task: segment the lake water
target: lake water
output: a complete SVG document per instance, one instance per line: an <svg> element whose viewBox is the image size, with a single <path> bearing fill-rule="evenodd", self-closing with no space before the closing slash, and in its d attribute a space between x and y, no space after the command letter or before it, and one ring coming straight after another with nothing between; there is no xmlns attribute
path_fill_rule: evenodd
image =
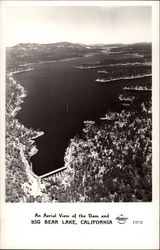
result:
<svg viewBox="0 0 160 250"><path fill-rule="evenodd" d="M37 65L35 70L16 74L16 79L27 91L27 96L24 100L22 108L17 117L25 126L44 131L44 135L36 139L36 144L38 149L38 153L32 157L33 169L36 174L40 175L64 166L64 157L65 151L70 141L75 135L80 134L84 125L83 122L86 120L99 120L100 117L104 116L107 111L116 111L122 109L118 97L118 96L123 86L125 86L123 81L118 81L118 83L110 84L103 84L95 82L95 80L98 76L98 69L84 69L82 70L74 67L83 63L94 62L99 59L98 56L92 56L90 57L72 59L65 61L60 61L53 63L46 63Z"/></svg>

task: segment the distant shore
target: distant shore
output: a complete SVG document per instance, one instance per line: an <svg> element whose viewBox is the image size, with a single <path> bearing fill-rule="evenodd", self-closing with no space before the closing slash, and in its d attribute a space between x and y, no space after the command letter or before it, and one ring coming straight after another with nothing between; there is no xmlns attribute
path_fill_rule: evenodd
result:
<svg viewBox="0 0 160 250"><path fill-rule="evenodd" d="M120 80L124 80L137 79L146 77L151 76L153 75L151 74L143 74L145 75L140 75L125 77L114 78L108 79L102 79L98 78L94 81L98 82L102 82L105 83L106 82L110 82Z"/></svg>
<svg viewBox="0 0 160 250"><path fill-rule="evenodd" d="M23 66L35 65L46 64L53 63L61 61L65 61L72 60L80 58L81 57L72 57L70 58L60 59L48 61L43 61L31 63L27 63L20 66ZM28 69L27 71L29 71Z"/></svg>
<svg viewBox="0 0 160 250"><path fill-rule="evenodd" d="M28 63L20 65L21 66L37 65L44 64L53 63L57 62L66 61L78 59L84 57L82 56L77 56L79 57L72 57L60 59L54 60L42 61L38 62ZM85 57L93 56L97 53L87 53L87 54L83 56ZM28 70L14 72L14 73L18 73L26 71L34 70L34 68L29 68L31 69L26 69Z"/></svg>

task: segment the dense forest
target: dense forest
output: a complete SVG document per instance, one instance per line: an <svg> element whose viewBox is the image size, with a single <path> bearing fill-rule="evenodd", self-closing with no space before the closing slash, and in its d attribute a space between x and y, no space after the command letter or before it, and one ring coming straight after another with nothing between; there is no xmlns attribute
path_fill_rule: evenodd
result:
<svg viewBox="0 0 160 250"><path fill-rule="evenodd" d="M33 138L35 138L41 134L42 132L27 128L16 119L16 114L21 108L20 106L23 101L23 99L26 95L24 88L20 85L16 83L16 82L13 78L12 74L8 73L6 81L6 119L5 117L6 123L6 150L5 148L6 154L6 202L24 202L29 201L36 192L34 190L35 185L39 186L38 185L38 177L34 175L30 166L29 167L30 158L36 149Z"/></svg>
<svg viewBox="0 0 160 250"><path fill-rule="evenodd" d="M51 201L68 202L75 202L79 201L94 202L98 201L105 202L127 202L152 201L152 195L152 146L151 133L152 129L151 118L151 103L145 102L147 103L142 103L132 112L124 110L115 116L114 120L103 122L98 126L92 123L87 123L83 130L83 135L81 139L76 137L72 139L66 153L66 163L68 167L62 178L55 181L52 177L48 178L44 192L49 195Z"/></svg>

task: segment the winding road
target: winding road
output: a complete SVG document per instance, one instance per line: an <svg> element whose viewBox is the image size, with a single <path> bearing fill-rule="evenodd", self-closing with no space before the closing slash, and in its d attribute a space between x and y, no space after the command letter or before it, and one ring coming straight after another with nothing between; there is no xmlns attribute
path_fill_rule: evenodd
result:
<svg viewBox="0 0 160 250"><path fill-rule="evenodd" d="M32 187L31 194L32 195L35 197L36 196L41 195L41 183L39 177L33 173L33 172L30 168L30 166L28 162L25 157L24 153L24 149L25 145L24 147L20 142L17 146L14 142L14 147L16 147L19 151L20 149L20 154L22 161L24 164L26 171L27 174L29 179L32 183Z"/></svg>

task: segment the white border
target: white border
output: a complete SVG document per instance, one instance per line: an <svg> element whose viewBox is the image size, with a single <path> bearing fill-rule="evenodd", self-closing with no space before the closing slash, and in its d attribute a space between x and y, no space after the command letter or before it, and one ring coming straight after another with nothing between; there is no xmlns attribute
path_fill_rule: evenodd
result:
<svg viewBox="0 0 160 250"><path fill-rule="evenodd" d="M159 24L158 20L159 16L159 5L158 1L70 1L5 1L0 3L0 26L1 34L0 41L1 49L0 53L2 64L1 63L0 86L1 91L0 104L0 145L1 187L1 198L0 202L1 206L1 248L9 249L18 248L33 249L37 248L42 249L56 249L60 248L71 249L75 248L86 249L88 248L93 249L158 249L159 237L159 147L159 47ZM149 203L84 203L70 204L66 203L40 204L8 204L4 202L4 179L5 175L4 162L4 153L5 145L4 141L5 129L4 111L5 95L5 54L4 50L5 34L5 12L7 6L28 6L33 6L97 6L152 6L152 22L153 32L152 36L153 54L153 100L152 104L153 110L153 202ZM91 225L82 226L52 225L31 225L30 222L36 212L42 213L46 212L50 213L61 212L70 214L75 213L82 213L86 214L91 212L94 214L109 213L114 225L91 226ZM121 213L128 217L128 222L124 225L119 225L115 219ZM132 220L143 220L145 224L133 226Z"/></svg>

